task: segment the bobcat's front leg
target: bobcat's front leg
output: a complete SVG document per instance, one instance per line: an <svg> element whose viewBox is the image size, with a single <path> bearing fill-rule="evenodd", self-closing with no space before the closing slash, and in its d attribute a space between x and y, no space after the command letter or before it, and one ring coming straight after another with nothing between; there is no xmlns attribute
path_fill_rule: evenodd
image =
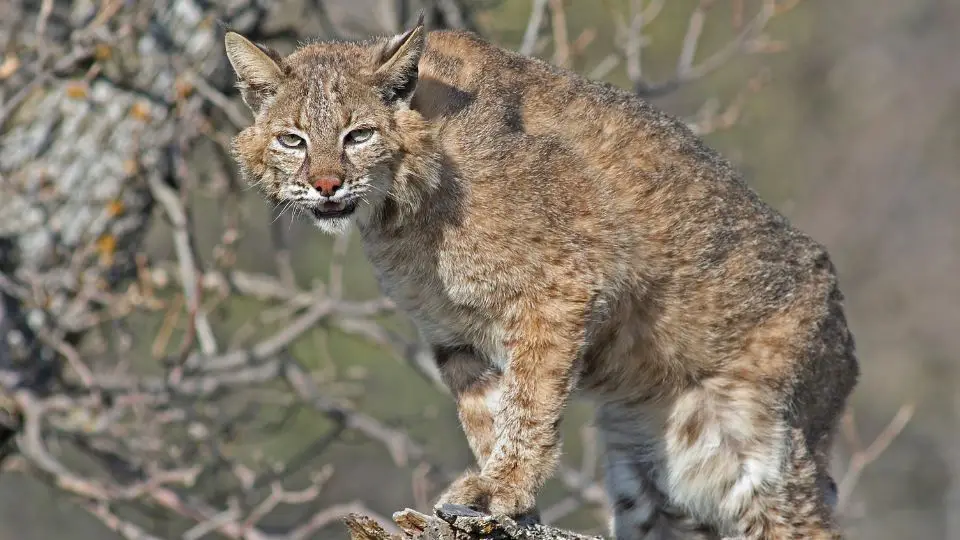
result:
<svg viewBox="0 0 960 540"><path fill-rule="evenodd" d="M507 347L511 354L499 384L499 401L494 412L493 427L495 441L490 449L484 444L479 445L483 456L479 474L467 473L454 483L441 498L441 502L466 505L485 512L518 516L535 512L535 498L540 488L553 472L558 462L560 446L559 425L564 407L576 378L575 368L583 334L581 310L572 310L575 314L564 320L565 313L543 313L540 305L535 312L523 314L512 328Z"/></svg>
<svg viewBox="0 0 960 540"><path fill-rule="evenodd" d="M480 467L484 465L495 443L494 420L494 410L499 400L501 375L498 370L468 346L454 347L434 346L433 350L435 359L443 381L450 390L456 402L459 418L468 442Z"/></svg>

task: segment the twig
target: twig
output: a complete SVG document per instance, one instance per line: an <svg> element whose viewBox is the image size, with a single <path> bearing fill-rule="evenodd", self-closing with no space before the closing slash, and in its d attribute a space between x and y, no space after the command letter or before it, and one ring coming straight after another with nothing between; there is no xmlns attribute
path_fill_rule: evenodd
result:
<svg viewBox="0 0 960 540"><path fill-rule="evenodd" d="M787 10L772 0L764 0L763 6L754 18L746 24L738 35L706 59L698 64L693 63L703 24L704 12L703 4L699 5L691 16L684 39L683 47L675 75L670 79L660 83L649 83L642 81L635 83L635 91L640 95L646 97L654 97L671 92L683 84L702 78L718 69L743 50L746 45L762 31L773 16L782 13Z"/></svg>
<svg viewBox="0 0 960 540"><path fill-rule="evenodd" d="M346 427L350 429L356 429L368 437L378 441L386 447L397 466L404 466L412 459L420 459L425 453L424 449L413 441L407 434L402 431L387 427L375 419L369 416L338 405L321 395L302 367L292 362L288 362L285 367L284 374L287 381L299 397L304 401L311 404L314 408L320 410L333 417L344 419Z"/></svg>
<svg viewBox="0 0 960 540"><path fill-rule="evenodd" d="M41 73L37 75L28 83L21 88L0 107L0 127L3 126L8 118L26 98L30 96L36 89L50 79L49 73Z"/></svg>
<svg viewBox="0 0 960 540"><path fill-rule="evenodd" d="M279 483L274 483L271 487L270 495L257 506L240 525L243 529L248 530L268 515L281 503L294 502L303 502L314 499L319 495L319 488L316 486L311 486L299 493L291 494L285 491Z"/></svg>
<svg viewBox="0 0 960 540"><path fill-rule="evenodd" d="M842 512L846 507L854 489L864 469L881 455L904 429L914 414L916 407L912 404L904 404L888 424L869 446L864 449L856 449L850 459L847 470L838 485L837 494L838 501L837 511ZM859 444L858 438L854 439L855 444Z"/></svg>
<svg viewBox="0 0 960 540"><path fill-rule="evenodd" d="M589 425L581 427L581 439L583 447L583 453L580 470L580 473L583 478L593 478L597 464L599 454L598 447L598 434L596 429Z"/></svg>
<svg viewBox="0 0 960 540"><path fill-rule="evenodd" d="M411 485L411 489L416 507L425 510L429 507L429 494L431 487L431 482L429 481L430 465L426 463L421 463L412 471Z"/></svg>
<svg viewBox="0 0 960 540"><path fill-rule="evenodd" d="M206 79L193 71L186 71L184 75L197 91L201 95L208 101L224 113L235 129L239 130L244 128L250 124L252 118L232 102L221 92L208 83Z"/></svg>
<svg viewBox="0 0 960 540"><path fill-rule="evenodd" d="M98 519L108 528L128 540L163 540L159 538L148 533L140 527L128 521L122 519L111 511L108 504L104 502L96 502L82 501L80 504L85 510Z"/></svg>
<svg viewBox="0 0 960 540"><path fill-rule="evenodd" d="M632 0L630 4L632 16L631 23L628 33L625 53L627 74L630 81L636 83L642 80L642 48L645 44L643 34L643 29L645 25L644 20L643 0Z"/></svg>
<svg viewBox="0 0 960 540"><path fill-rule="evenodd" d="M342 234L335 239L331 255L331 260L329 274L329 296L334 300L340 300L343 296L343 269L344 259L348 249L351 236L347 234Z"/></svg>
<svg viewBox="0 0 960 540"><path fill-rule="evenodd" d="M616 68L621 61L621 55L614 53L608 55L591 70L588 75L588 78L593 79L601 79L605 77Z"/></svg>
<svg viewBox="0 0 960 540"><path fill-rule="evenodd" d="M96 383L95 376L88 366L84 363L78 351L71 345L67 343L55 332L39 332L38 338L44 343L53 348L66 358L67 362L78 376L81 382L85 387L90 388L94 387Z"/></svg>
<svg viewBox="0 0 960 540"><path fill-rule="evenodd" d="M463 29L467 28L467 20L464 15L464 12L455 0L435 0L435 5L443 14L444 19L448 26L459 29Z"/></svg>
<svg viewBox="0 0 960 540"><path fill-rule="evenodd" d="M109 497L107 491L97 484L75 475L49 453L46 449L42 439L42 418L44 411L42 406L29 391L19 390L14 396L23 419L22 429L17 436L17 442L21 453L28 457L32 464L39 467L56 479L57 486L65 490L84 497L99 500L107 500Z"/></svg>
<svg viewBox="0 0 960 540"><path fill-rule="evenodd" d="M53 9L53 0L42 0L39 14L37 20L35 29L36 39L38 40L39 54L39 64L42 65L46 62L48 52L45 35L46 31L46 26Z"/></svg>
<svg viewBox="0 0 960 540"><path fill-rule="evenodd" d="M751 78L726 107L723 111L718 111L719 107L717 100L709 99L704 103L694 120L686 122L694 133L701 136L723 129L730 128L738 122L748 95L757 92L770 79L768 70L763 70L756 76Z"/></svg>
<svg viewBox="0 0 960 540"><path fill-rule="evenodd" d="M313 0L311 4L313 7L313 11L317 14L323 34L327 39L338 39L342 36L339 31L332 21L327 10L326 4L326 0ZM399 33L403 29L397 28L394 30Z"/></svg>
<svg viewBox="0 0 960 540"><path fill-rule="evenodd" d="M164 316L160 327L157 332L151 348L151 353L154 359L160 359L165 353L169 340L172 335L180 316L183 302L183 294L177 294L174 298L174 300L167 310Z"/></svg>
<svg viewBox="0 0 960 540"><path fill-rule="evenodd" d="M317 530L333 523L341 520L352 514L361 514L370 516L377 520L388 534L401 534L401 530L384 517L373 512L359 501L355 501L348 503L331 506L317 513L306 523L296 529L288 536L289 540L302 540L308 538Z"/></svg>
<svg viewBox="0 0 960 540"><path fill-rule="evenodd" d="M174 243L179 262L180 271L185 298L195 319L195 327L201 348L205 355L215 355L218 348L214 334L206 314L199 310L200 303L199 278L195 261L193 243L188 228L188 221L186 212L177 194L159 177L155 175L147 175L149 186L154 196L164 208L173 228Z"/></svg>
<svg viewBox="0 0 960 540"><path fill-rule="evenodd" d="M563 0L549 0L550 9L552 17L551 25L553 31L554 51L554 63L559 66L566 67L570 58L570 45L567 33L566 16Z"/></svg>
<svg viewBox="0 0 960 540"><path fill-rule="evenodd" d="M691 69L703 29L706 18L706 10L714 3L710 0L701 0L691 15L688 22L687 29L683 38L681 52L679 56L676 70L677 74L681 76L686 73Z"/></svg>
<svg viewBox="0 0 960 540"><path fill-rule="evenodd" d="M739 29L742 27L744 15L744 0L731 0L731 24L734 29Z"/></svg>
<svg viewBox="0 0 960 540"><path fill-rule="evenodd" d="M182 540L199 540L211 533L221 530L229 524L235 523L238 518L239 513L236 508L230 508L205 520L201 521L183 533ZM250 534L254 531L248 531Z"/></svg>
<svg viewBox="0 0 960 540"><path fill-rule="evenodd" d="M296 278L292 263L291 253L288 242L289 226L285 226L282 211L279 205L273 205L271 208L270 231L278 277L284 286L290 288L296 288Z"/></svg>
<svg viewBox="0 0 960 540"><path fill-rule="evenodd" d="M579 473L580 479L587 480L594 477L598 456L597 434L595 429L591 426L582 426L581 431L581 439L583 446L583 454ZM584 500L578 493L567 497L542 511L541 518L545 524L555 523L560 519L582 507Z"/></svg>
<svg viewBox="0 0 960 540"><path fill-rule="evenodd" d="M355 316L367 316L377 314L385 308L385 304L378 300L356 303L339 303L319 298L308 310L295 321L275 334L265 339L249 349L234 351L211 357L200 354L193 354L184 365L189 369L200 370L208 373L238 369L257 361L269 359L279 353L322 319L332 315Z"/></svg>
<svg viewBox="0 0 960 540"><path fill-rule="evenodd" d="M334 427L320 438L314 441L301 450L294 456L287 460L283 470L287 472L298 470L312 459L326 451L330 446L340 438L346 428L346 424L343 417L339 417L334 419L336 423ZM250 488L252 490L257 489L268 483L275 482L282 478L283 474L279 472L258 478L253 482Z"/></svg>
<svg viewBox="0 0 960 540"><path fill-rule="evenodd" d="M534 0L532 7L531 14L529 18L519 51L522 54L528 56L532 54L537 42L542 24L548 0Z"/></svg>

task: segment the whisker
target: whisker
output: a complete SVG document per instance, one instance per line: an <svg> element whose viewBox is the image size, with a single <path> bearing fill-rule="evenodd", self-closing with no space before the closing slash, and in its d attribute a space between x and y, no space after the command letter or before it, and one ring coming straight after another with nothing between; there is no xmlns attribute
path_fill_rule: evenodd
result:
<svg viewBox="0 0 960 540"><path fill-rule="evenodd" d="M249 190L257 187L266 182L266 177L261 177L252 182L248 182L247 185L243 189L243 191L249 191Z"/></svg>
<svg viewBox="0 0 960 540"><path fill-rule="evenodd" d="M304 210L302 206L298 205L293 209L293 216L288 225L288 232L292 231L292 226L294 222L298 219L299 214Z"/></svg>
<svg viewBox="0 0 960 540"><path fill-rule="evenodd" d="M396 193L372 184L366 184L362 186L365 189L370 189L375 191L384 195L389 199L393 200L399 204L406 206L413 204L411 200L399 197Z"/></svg>
<svg viewBox="0 0 960 540"><path fill-rule="evenodd" d="M291 201L287 200L288 201L283 201L283 205L277 215L272 222L273 223L274 223L282 217L287 208L289 208Z"/></svg>

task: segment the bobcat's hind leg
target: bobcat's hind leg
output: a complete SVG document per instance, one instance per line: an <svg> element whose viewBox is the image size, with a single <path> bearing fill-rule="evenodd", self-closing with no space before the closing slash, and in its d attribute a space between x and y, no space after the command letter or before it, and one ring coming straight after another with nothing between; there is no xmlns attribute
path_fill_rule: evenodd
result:
<svg viewBox="0 0 960 540"><path fill-rule="evenodd" d="M612 512L609 528L610 533L617 540L719 540L719 536L708 527L704 527L683 512L669 506L662 494L658 492L646 474L644 465L636 461L636 456L614 451L607 453L605 468L605 481Z"/></svg>
<svg viewBox="0 0 960 540"><path fill-rule="evenodd" d="M609 532L617 540L666 540L670 539L719 540L719 535L708 527L704 527L685 512L668 502L667 498L657 487L654 476L657 454L654 450L654 436L645 427L643 411L608 404L600 407L597 416L597 425L605 448L604 463L604 477L611 513Z"/></svg>

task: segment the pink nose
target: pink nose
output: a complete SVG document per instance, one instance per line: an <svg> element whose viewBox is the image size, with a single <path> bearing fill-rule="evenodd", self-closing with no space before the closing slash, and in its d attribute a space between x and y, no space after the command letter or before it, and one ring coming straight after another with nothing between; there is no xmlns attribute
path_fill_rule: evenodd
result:
<svg viewBox="0 0 960 540"><path fill-rule="evenodd" d="M324 196L331 196L341 187L342 181L336 177L321 177L313 182L313 186Z"/></svg>

